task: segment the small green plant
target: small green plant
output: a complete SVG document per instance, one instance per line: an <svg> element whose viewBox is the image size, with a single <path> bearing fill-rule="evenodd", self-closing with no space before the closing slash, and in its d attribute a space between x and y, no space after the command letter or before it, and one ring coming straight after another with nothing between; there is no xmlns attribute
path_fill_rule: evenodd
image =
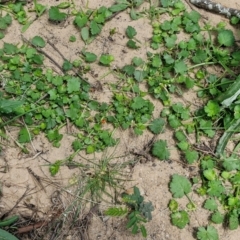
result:
<svg viewBox="0 0 240 240"><path fill-rule="evenodd" d="M100 56L99 63L105 66L109 66L112 61L114 61L114 57L111 55L107 54L103 54Z"/></svg>
<svg viewBox="0 0 240 240"><path fill-rule="evenodd" d="M197 233L197 239L202 240L217 240L219 239L217 231L213 226L209 226L205 228L203 227L199 227Z"/></svg>
<svg viewBox="0 0 240 240"><path fill-rule="evenodd" d="M135 49L139 48L137 45L136 41L133 40L134 38L137 34L136 30L132 26L128 26L126 30L126 35L129 39L126 45L130 48Z"/></svg>
<svg viewBox="0 0 240 240"><path fill-rule="evenodd" d="M67 18L67 14L63 12L60 11L58 7L51 7L49 10L49 20L54 21L62 21L66 19Z"/></svg>
<svg viewBox="0 0 240 240"><path fill-rule="evenodd" d="M190 182L186 177L176 174L174 174L170 183L170 190L174 198L181 198L185 195L189 201L189 202L186 206L186 207L188 211L192 211L196 209L196 207L192 200L190 198L188 194L192 191L192 186ZM185 227L189 222L189 215L187 211L178 209L178 204L176 200L175 199L171 199L168 206L171 212L172 212L170 216L171 217L171 221L173 225L181 229Z"/></svg>
<svg viewBox="0 0 240 240"><path fill-rule="evenodd" d="M126 227L132 229L132 234L136 234L140 231L143 237L147 237L147 231L144 225L145 222L152 220L152 216L151 213L154 209L151 202L144 202L144 198L140 195L140 193L139 189L135 186L133 189L133 194L129 194L125 193L122 196L122 200L125 205L126 203L126 208L118 207L112 207L106 210L105 213L106 215L114 217L123 217L123 216L128 218L128 221Z"/></svg>
<svg viewBox="0 0 240 240"><path fill-rule="evenodd" d="M7 28L11 25L12 21L12 17L8 14L4 15L6 16L0 16L0 39L4 38L5 34L4 33Z"/></svg>

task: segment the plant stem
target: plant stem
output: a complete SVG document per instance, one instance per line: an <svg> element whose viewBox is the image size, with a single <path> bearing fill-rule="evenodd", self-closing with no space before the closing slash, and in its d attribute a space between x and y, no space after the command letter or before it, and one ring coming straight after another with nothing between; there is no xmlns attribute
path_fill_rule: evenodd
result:
<svg viewBox="0 0 240 240"><path fill-rule="evenodd" d="M188 70L190 70L194 68L207 65L212 65L217 63L215 62L207 62L203 63L197 64L188 68Z"/></svg>

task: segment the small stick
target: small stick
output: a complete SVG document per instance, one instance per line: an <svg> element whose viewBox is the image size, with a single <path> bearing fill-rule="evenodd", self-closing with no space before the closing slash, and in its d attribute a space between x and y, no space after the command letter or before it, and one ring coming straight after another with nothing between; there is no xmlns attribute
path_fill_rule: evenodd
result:
<svg viewBox="0 0 240 240"><path fill-rule="evenodd" d="M34 45L22 35L21 36L24 42L28 43L29 44L35 48L38 52L43 54L51 61L60 69L63 74L63 72L62 67L49 55L44 51L40 49Z"/></svg>
<svg viewBox="0 0 240 240"><path fill-rule="evenodd" d="M27 169L30 175L31 174L33 177L38 183L41 187L41 190L44 190L45 193L46 191L43 185L42 185L40 177L36 174L35 174L31 168L27 167Z"/></svg>
<svg viewBox="0 0 240 240"><path fill-rule="evenodd" d="M67 60L64 56L58 49L55 45L50 42L50 40L47 40L47 43L57 52L59 52L57 53L61 56L64 61L68 61ZM80 80L82 80L87 83L90 84L87 80L82 77L78 72L72 69L72 70L74 73L76 75L82 79ZM63 71L62 68L61 70Z"/></svg>
<svg viewBox="0 0 240 240"><path fill-rule="evenodd" d="M49 223L46 221L42 221L38 222L34 224L27 226L19 228L18 229L17 233L25 233L33 230L47 225Z"/></svg>

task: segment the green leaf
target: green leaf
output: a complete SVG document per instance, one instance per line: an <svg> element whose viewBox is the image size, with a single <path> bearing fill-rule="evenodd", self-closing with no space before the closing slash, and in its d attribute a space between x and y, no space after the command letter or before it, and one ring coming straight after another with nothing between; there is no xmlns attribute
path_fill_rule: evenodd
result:
<svg viewBox="0 0 240 240"><path fill-rule="evenodd" d="M142 215L149 221L153 220L152 219L152 212L154 209L154 208L151 202L142 202L139 207L139 210Z"/></svg>
<svg viewBox="0 0 240 240"><path fill-rule="evenodd" d="M168 160L170 156L170 153L168 149L167 142L164 140L160 140L156 141L153 145L152 150L151 150L153 155L161 160Z"/></svg>
<svg viewBox="0 0 240 240"><path fill-rule="evenodd" d="M168 121L169 125L173 128L175 129L181 126L181 122L180 121L176 116L171 114L170 116L169 114Z"/></svg>
<svg viewBox="0 0 240 240"><path fill-rule="evenodd" d="M71 77L73 78L68 79L67 85L67 89L68 93L77 92L80 90L80 79L76 77Z"/></svg>
<svg viewBox="0 0 240 240"><path fill-rule="evenodd" d="M79 114L79 110L77 108L71 107L70 108L66 110L66 116L72 120L76 120L77 119Z"/></svg>
<svg viewBox="0 0 240 240"><path fill-rule="evenodd" d="M147 101L145 100L141 97L136 97L134 98L133 99L133 103L132 101L131 107L132 109L137 110L143 108L145 105L146 107Z"/></svg>
<svg viewBox="0 0 240 240"><path fill-rule="evenodd" d="M207 116L212 117L213 117L219 114L220 110L220 106L219 105L216 101L212 100L209 100L207 104L204 108L204 110L207 114Z"/></svg>
<svg viewBox="0 0 240 240"><path fill-rule="evenodd" d="M63 135L61 133L60 135L57 129L55 130L49 130L47 133L47 137L50 142L56 141L58 142L62 139Z"/></svg>
<svg viewBox="0 0 240 240"><path fill-rule="evenodd" d="M126 30L126 34L129 39L135 38L133 37L137 35L137 34L136 30L134 30L136 29L131 26L128 26Z"/></svg>
<svg viewBox="0 0 240 240"><path fill-rule="evenodd" d="M139 48L136 44L136 42L130 39L127 43L127 47L134 49L138 49Z"/></svg>
<svg viewBox="0 0 240 240"><path fill-rule="evenodd" d="M77 15L79 16L76 16L74 20L74 24L78 26L76 27L83 28L85 26L88 21L88 19L86 15L81 16Z"/></svg>
<svg viewBox="0 0 240 240"><path fill-rule="evenodd" d="M176 44L177 36L176 35L172 35L169 37L165 37L166 47L169 48L173 48Z"/></svg>
<svg viewBox="0 0 240 240"><path fill-rule="evenodd" d="M83 145L82 141L76 139L76 141L75 139L72 143L72 147L75 152L79 150L83 149Z"/></svg>
<svg viewBox="0 0 240 240"><path fill-rule="evenodd" d="M0 113L6 113L6 114L14 112L16 110L22 106L24 102L22 101L17 101L10 99L0 99Z"/></svg>
<svg viewBox="0 0 240 240"><path fill-rule="evenodd" d="M195 83L196 82L192 79L187 77L185 80L185 85L187 89L190 89L194 87Z"/></svg>
<svg viewBox="0 0 240 240"><path fill-rule="evenodd" d="M83 27L81 30L81 36L84 42L85 41L86 42L89 38L89 28L87 27Z"/></svg>
<svg viewBox="0 0 240 240"><path fill-rule="evenodd" d="M139 70L135 70L134 73L134 79L139 82L143 81L143 79L147 76L147 72L145 71Z"/></svg>
<svg viewBox="0 0 240 240"><path fill-rule="evenodd" d="M162 30L167 31L169 31L171 28L171 22L167 20L165 20L160 26Z"/></svg>
<svg viewBox="0 0 240 240"><path fill-rule="evenodd" d="M12 22L12 19L10 15L8 14L7 13L4 17L0 17L0 28L1 30L5 30Z"/></svg>
<svg viewBox="0 0 240 240"><path fill-rule="evenodd" d="M224 215L222 214L218 211L214 212L211 216L211 221L217 224L219 224L223 223L224 219Z"/></svg>
<svg viewBox="0 0 240 240"><path fill-rule="evenodd" d="M106 54L102 54L100 57L99 61L102 65L109 66L112 61L114 61L114 57L111 55Z"/></svg>
<svg viewBox="0 0 240 240"><path fill-rule="evenodd" d="M61 161L60 160L56 161L53 165L52 163L49 167L49 170L51 174L51 176L55 176L58 172L60 168L61 164Z"/></svg>
<svg viewBox="0 0 240 240"><path fill-rule="evenodd" d="M0 31L0 39L2 39L6 36L5 35L4 33Z"/></svg>
<svg viewBox="0 0 240 240"><path fill-rule="evenodd" d="M64 60L64 62L62 67L63 71L66 71L64 72L71 70L73 67L72 62L71 64L68 60Z"/></svg>
<svg viewBox="0 0 240 240"><path fill-rule="evenodd" d="M203 174L206 179L210 181L216 180L217 175L214 169L207 169L203 171Z"/></svg>
<svg viewBox="0 0 240 240"><path fill-rule="evenodd" d="M187 212L185 211L178 211L180 212L175 212L171 214L171 220L173 225L179 227L177 228L183 229L189 222L189 217Z"/></svg>
<svg viewBox="0 0 240 240"><path fill-rule="evenodd" d="M67 14L59 11L60 10L56 7L54 7L52 6L49 10L49 19L53 21L62 21L66 19L67 18Z"/></svg>
<svg viewBox="0 0 240 240"><path fill-rule="evenodd" d="M130 76L133 75L134 71L135 71L135 67L132 65L125 65L122 69L122 71L126 74Z"/></svg>
<svg viewBox="0 0 240 240"><path fill-rule="evenodd" d="M195 23L197 23L201 17L201 15L196 11L193 11L189 12L185 12L184 15L186 17L190 20Z"/></svg>
<svg viewBox="0 0 240 240"><path fill-rule="evenodd" d="M182 141L177 144L178 148L182 150L183 151L187 150L189 147L189 145L187 141Z"/></svg>
<svg viewBox="0 0 240 240"><path fill-rule="evenodd" d="M162 7L165 8L172 6L173 6L174 1L170 0L160 0L161 4Z"/></svg>
<svg viewBox="0 0 240 240"><path fill-rule="evenodd" d="M175 199L171 199L169 202L168 207L171 212L175 212L178 211L179 204L178 203Z"/></svg>
<svg viewBox="0 0 240 240"><path fill-rule="evenodd" d="M144 64L144 60L143 62L142 58L136 57L135 56L132 60L133 64L137 67L138 67Z"/></svg>
<svg viewBox="0 0 240 240"><path fill-rule="evenodd" d="M19 143L27 143L31 141L31 136L28 131L27 128L23 127L25 128L22 128L19 132L19 134L18 139Z"/></svg>
<svg viewBox="0 0 240 240"><path fill-rule="evenodd" d="M173 195L173 197L177 198L181 198L182 197L186 194L188 194L191 190L191 184L189 180L184 176L178 175L179 174L174 174L170 183L170 190Z"/></svg>
<svg viewBox="0 0 240 240"><path fill-rule="evenodd" d="M4 44L3 51L7 54L9 55L14 54L16 53L18 49L15 45L4 42Z"/></svg>
<svg viewBox="0 0 240 240"><path fill-rule="evenodd" d="M98 56L93 53L89 52L83 52L84 58L85 56L85 61L91 63L96 61L97 57Z"/></svg>
<svg viewBox="0 0 240 240"><path fill-rule="evenodd" d="M197 235L197 239L202 240L217 240L219 239L217 231L213 226L207 226L207 228L201 227L198 228Z"/></svg>
<svg viewBox="0 0 240 240"><path fill-rule="evenodd" d="M162 66L162 61L160 57L161 56L155 55L153 58L151 63L153 67L158 68L161 66Z"/></svg>
<svg viewBox="0 0 240 240"><path fill-rule="evenodd" d="M199 123L200 123L200 128L198 129L202 130L206 135L207 133L207 136L211 138L212 137L215 135L215 131L213 129L212 125L212 121L207 121L203 119L201 119Z"/></svg>
<svg viewBox="0 0 240 240"><path fill-rule="evenodd" d="M208 183L208 187L207 192L209 196L211 196L220 197L222 193L223 194L225 192L225 188L223 186L221 181L217 180L212 180L214 181L209 181Z"/></svg>
<svg viewBox="0 0 240 240"><path fill-rule="evenodd" d="M162 132L164 128L165 124L165 122L163 118L158 118L156 119L155 119L150 123L149 128L154 134L158 134Z"/></svg>
<svg viewBox="0 0 240 240"><path fill-rule="evenodd" d="M231 213L228 220L229 229L232 230L234 230L238 228L239 224L239 222L238 215L234 213Z"/></svg>
<svg viewBox="0 0 240 240"><path fill-rule="evenodd" d="M4 240L20 240L17 238L13 235L6 231L2 229L0 229L0 237Z"/></svg>
<svg viewBox="0 0 240 240"><path fill-rule="evenodd" d="M36 5L35 3L35 9L38 16L38 17L42 16L42 15L45 11L47 8L47 7L41 4L37 3Z"/></svg>
<svg viewBox="0 0 240 240"><path fill-rule="evenodd" d="M189 149L185 151L185 155L186 161L190 164L191 164L197 161L199 157L199 156L198 152L194 150L189 150Z"/></svg>
<svg viewBox="0 0 240 240"><path fill-rule="evenodd" d="M223 161L223 167L228 171L236 170L240 170L240 163L239 158L235 157L231 157L231 156L229 157L225 157Z"/></svg>
<svg viewBox="0 0 240 240"><path fill-rule="evenodd" d="M163 57L164 59L167 64L171 64L174 63L174 60L171 55L170 55L166 53L163 55Z"/></svg>
<svg viewBox="0 0 240 240"><path fill-rule="evenodd" d="M71 42L75 42L76 40L76 36L72 35L69 37L69 41Z"/></svg>
<svg viewBox="0 0 240 240"><path fill-rule="evenodd" d="M217 210L218 207L216 201L212 198L210 198L206 200L204 204L204 208L210 210L210 211L214 211Z"/></svg>
<svg viewBox="0 0 240 240"><path fill-rule="evenodd" d="M206 60L208 56L206 52L204 50L198 49L195 53L195 57L194 55L192 59L194 63L198 64L204 62L206 61L204 60Z"/></svg>
<svg viewBox="0 0 240 240"><path fill-rule="evenodd" d="M187 141L187 138L182 130L175 131L175 134L174 134L176 138L179 142L183 141Z"/></svg>
<svg viewBox="0 0 240 240"><path fill-rule="evenodd" d="M188 69L186 64L182 61L179 61L175 63L174 68L175 72L179 74L184 74Z"/></svg>
<svg viewBox="0 0 240 240"><path fill-rule="evenodd" d="M65 9L70 7L70 2L62 2L56 6L57 8L61 9Z"/></svg>
<svg viewBox="0 0 240 240"><path fill-rule="evenodd" d="M123 4L119 3L121 4L116 4L111 6L109 9L111 12L116 13L114 12L119 12L125 10L128 6L128 4L122 3Z"/></svg>
<svg viewBox="0 0 240 240"><path fill-rule="evenodd" d="M42 48L45 47L46 44L43 38L39 36L35 36L32 40L31 42L34 46Z"/></svg>
<svg viewBox="0 0 240 240"><path fill-rule="evenodd" d="M99 24L94 21L91 21L90 24L90 30L92 35L96 35L100 33L102 28L102 25Z"/></svg>
<svg viewBox="0 0 240 240"><path fill-rule="evenodd" d="M133 0L132 2L134 7L138 7L145 1L143 0Z"/></svg>
<svg viewBox="0 0 240 240"><path fill-rule="evenodd" d="M88 147L87 145L86 152L88 154L90 154L95 152L95 147L91 145L89 145Z"/></svg>
<svg viewBox="0 0 240 240"><path fill-rule="evenodd" d="M132 20L136 20L140 18L141 18L141 13L140 15L137 11L136 13L136 10L132 8L130 11L130 16Z"/></svg>
<svg viewBox="0 0 240 240"><path fill-rule="evenodd" d="M235 38L233 32L230 30L222 30L218 32L218 38L217 36L219 44L223 45L224 46L229 47L233 46L235 42Z"/></svg>
<svg viewBox="0 0 240 240"><path fill-rule="evenodd" d="M142 225L140 226L140 230L141 232L143 237L146 238L147 236L147 231L144 225Z"/></svg>
<svg viewBox="0 0 240 240"><path fill-rule="evenodd" d="M232 16L230 20L231 24L235 25L239 23L240 19L240 18L236 17L237 16Z"/></svg>
<svg viewBox="0 0 240 240"><path fill-rule="evenodd" d="M109 208L105 211L104 212L105 215L110 216L117 217L124 216L128 213L128 209L127 208L117 207L111 207Z"/></svg>

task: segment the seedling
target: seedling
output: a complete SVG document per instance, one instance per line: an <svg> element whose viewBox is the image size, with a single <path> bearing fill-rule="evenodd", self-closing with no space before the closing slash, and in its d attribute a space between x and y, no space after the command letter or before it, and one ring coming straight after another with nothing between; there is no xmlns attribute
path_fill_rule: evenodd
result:
<svg viewBox="0 0 240 240"><path fill-rule="evenodd" d="M188 211L192 211L196 209L196 207L192 200L190 198L188 194L191 192L191 186L192 188L190 181L185 177L180 175L174 174L170 183L170 190L174 198L181 198L185 195L189 201L189 202L186 206ZM168 208L172 211L171 216L171 218L172 224L176 226L181 229L185 227L189 222L189 215L187 211L183 210L178 210L178 204L176 200L175 199L171 199Z"/></svg>
<svg viewBox="0 0 240 240"><path fill-rule="evenodd" d="M154 209L151 203L152 202L144 202L144 198L140 195L140 191L137 187L133 187L134 190L133 194L129 194L125 193L122 196L122 200L123 202L126 206L126 208L118 207L113 207L106 210L105 213L106 215L114 217L119 217L126 216L128 219L127 226L126 224L127 229L130 228L132 229L132 234L136 234L140 231L143 237L147 237L147 231L144 225L145 222L152 220L152 216L151 213Z"/></svg>
<svg viewBox="0 0 240 240"><path fill-rule="evenodd" d="M5 34L4 33L7 28L11 25L12 21L12 19L10 15L8 14L4 15L6 16L0 16L0 39L4 38Z"/></svg>

